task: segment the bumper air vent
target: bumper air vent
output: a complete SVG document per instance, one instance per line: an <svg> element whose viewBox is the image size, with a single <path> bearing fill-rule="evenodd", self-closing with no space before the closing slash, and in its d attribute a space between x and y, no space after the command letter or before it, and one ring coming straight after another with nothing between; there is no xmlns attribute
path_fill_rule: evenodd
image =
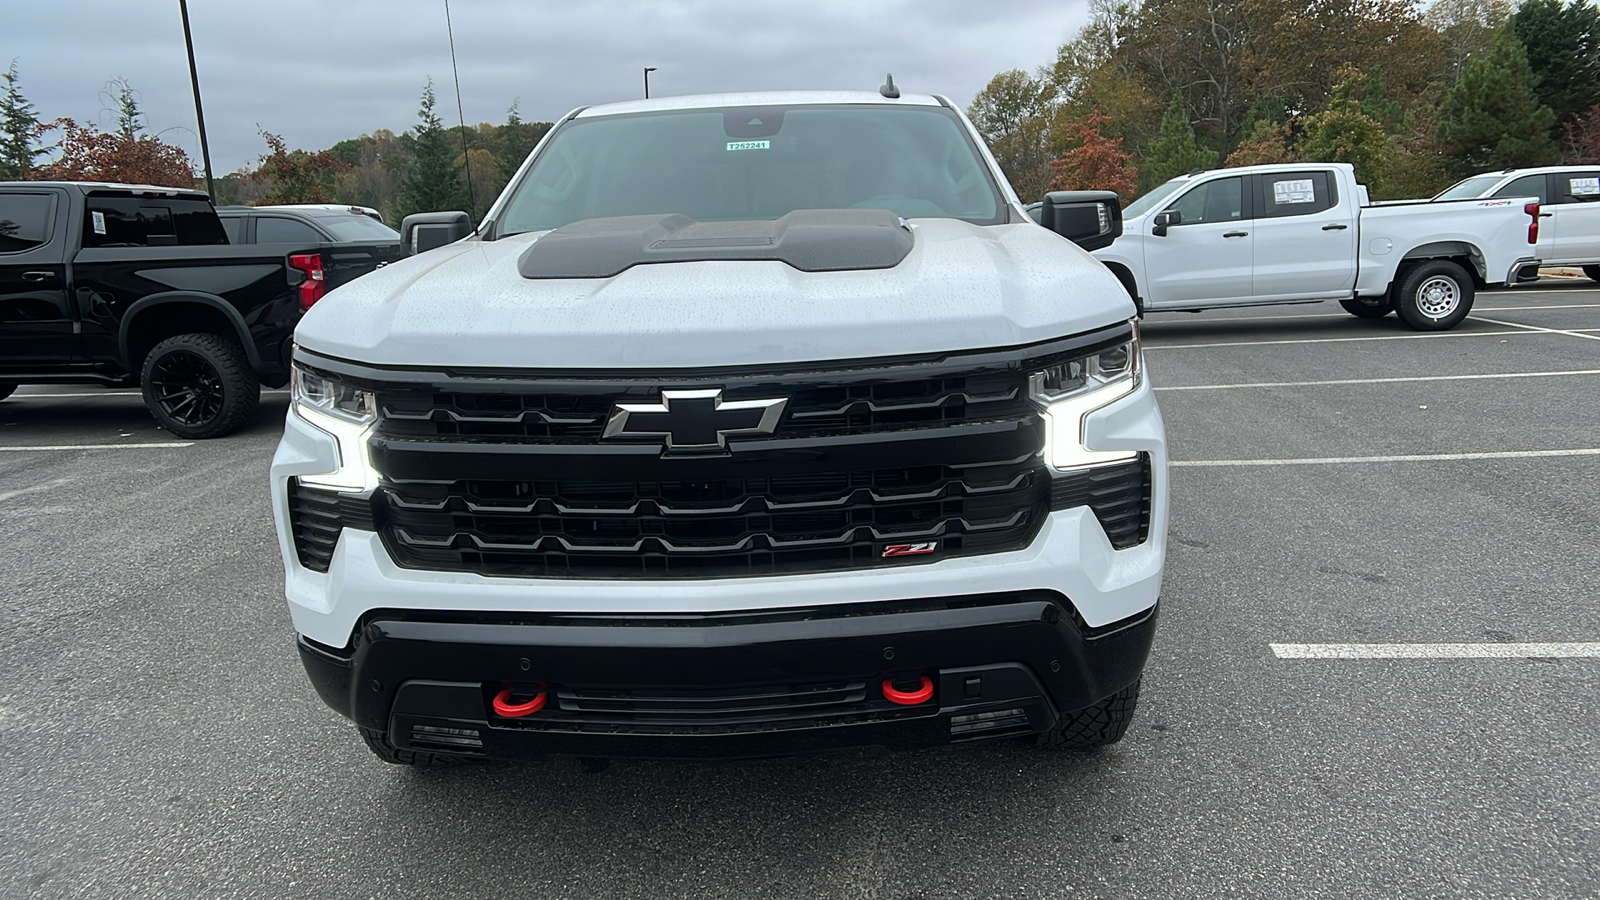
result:
<svg viewBox="0 0 1600 900"><path fill-rule="evenodd" d="M1069 474L1053 477L1051 487L1051 509L1061 510L1087 506L1092 509L1114 548L1121 550L1142 544L1148 537L1151 513L1151 466L1148 454L1141 454L1137 459L1125 463L1088 467Z"/></svg>
<svg viewBox="0 0 1600 900"><path fill-rule="evenodd" d="M346 527L375 530L372 502L369 496L351 494L302 485L296 478L289 480L288 510L292 537L300 565L315 572L327 572L340 533Z"/></svg>

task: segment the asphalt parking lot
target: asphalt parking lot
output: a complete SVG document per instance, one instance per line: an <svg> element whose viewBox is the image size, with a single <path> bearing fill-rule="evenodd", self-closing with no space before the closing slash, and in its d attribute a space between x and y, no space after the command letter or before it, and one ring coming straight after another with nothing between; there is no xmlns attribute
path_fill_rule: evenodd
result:
<svg viewBox="0 0 1600 900"><path fill-rule="evenodd" d="M1600 897L1600 658L1582 656L1600 634L1600 289L1583 279L1479 295L1473 318L1452 333L1417 335L1393 320L1359 321L1332 304L1150 316L1145 325L1147 356L1171 436L1174 520L1161 624L1138 715L1124 742L1094 755L1051 755L1009 742L902 755L863 751L809 758L709 763L567 760L417 772L382 765L313 693L294 654L265 482L288 395L270 392L252 429L232 439L188 445L158 431L135 394L82 388L27 388L0 407L0 891L0 897L703 897L710 898L1363 897ZM1428 644L1563 645L1481 658L1374 658Z"/></svg>

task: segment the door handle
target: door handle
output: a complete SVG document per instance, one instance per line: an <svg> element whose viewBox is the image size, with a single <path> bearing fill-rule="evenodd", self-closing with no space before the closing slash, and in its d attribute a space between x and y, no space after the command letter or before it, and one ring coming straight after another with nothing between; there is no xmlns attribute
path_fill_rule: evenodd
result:
<svg viewBox="0 0 1600 900"><path fill-rule="evenodd" d="M1224 233L1222 237L1226 238L1243 237L1248 235L1248 232L1242 231L1234 231L1232 232Z"/></svg>
<svg viewBox="0 0 1600 900"><path fill-rule="evenodd" d="M55 277L55 273L48 271L25 271L21 276L24 280L38 282L49 280Z"/></svg>
<svg viewBox="0 0 1600 900"><path fill-rule="evenodd" d="M1345 224L1330 224L1323 226L1322 230L1327 231L1346 230L1349 226Z"/></svg>
<svg viewBox="0 0 1600 900"><path fill-rule="evenodd" d="M1553 213L1548 212L1544 212L1540 214L1540 218L1546 218L1553 217Z"/></svg>

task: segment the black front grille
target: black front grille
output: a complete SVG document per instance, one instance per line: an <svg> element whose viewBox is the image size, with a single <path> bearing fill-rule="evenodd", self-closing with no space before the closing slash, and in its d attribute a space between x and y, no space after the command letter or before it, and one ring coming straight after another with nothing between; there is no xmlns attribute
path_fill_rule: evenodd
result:
<svg viewBox="0 0 1600 900"><path fill-rule="evenodd" d="M846 434L946 426L1018 417L1032 412L1026 393L1026 373L1018 366L999 366L948 372L872 372L775 379L720 379L707 384L722 389L724 402L787 397L787 406L775 434L780 437ZM379 390L380 434L396 437L432 437L589 444L600 439L615 403L659 403L661 388L692 389L702 386L697 380L672 381L572 383L531 391L402 389L390 387Z"/></svg>
<svg viewBox="0 0 1600 900"><path fill-rule="evenodd" d="M340 534L345 527L375 530L370 496L345 493L301 484L298 479L290 478L288 486L288 505L290 528L298 558L302 566L317 572L327 572Z"/></svg>
<svg viewBox="0 0 1600 900"><path fill-rule="evenodd" d="M1151 466L1148 454L1140 454L1137 458L1125 463L1089 467L1052 479L1051 508L1058 510L1087 506L1092 509L1115 549L1125 549L1142 543L1148 538L1151 513Z"/></svg>
<svg viewBox="0 0 1600 900"><path fill-rule="evenodd" d="M448 483L385 480L381 509L386 543L400 565L508 576L597 577L739 576L903 564L1023 548L1040 528L1047 502L1049 477L1032 455L1001 463L877 468L693 481L507 480L463 479ZM890 545L932 543L930 553L884 557Z"/></svg>

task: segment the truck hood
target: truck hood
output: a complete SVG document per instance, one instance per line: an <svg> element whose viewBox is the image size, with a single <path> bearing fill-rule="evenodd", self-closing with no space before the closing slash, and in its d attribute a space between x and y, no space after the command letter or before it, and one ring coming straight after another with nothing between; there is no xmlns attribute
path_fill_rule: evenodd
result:
<svg viewBox="0 0 1600 900"><path fill-rule="evenodd" d="M981 227L950 219L913 219L914 247L898 265L883 270L804 272L779 261L684 261L636 265L608 278L530 279L519 273L519 257L548 231L489 242L466 240L378 270L328 294L303 319L295 333L298 345L319 354L376 365L411 367L485 367L625 370L816 362L1021 345L1093 330L1134 316L1134 307L1117 280L1099 263L1067 241L1031 223Z"/></svg>

